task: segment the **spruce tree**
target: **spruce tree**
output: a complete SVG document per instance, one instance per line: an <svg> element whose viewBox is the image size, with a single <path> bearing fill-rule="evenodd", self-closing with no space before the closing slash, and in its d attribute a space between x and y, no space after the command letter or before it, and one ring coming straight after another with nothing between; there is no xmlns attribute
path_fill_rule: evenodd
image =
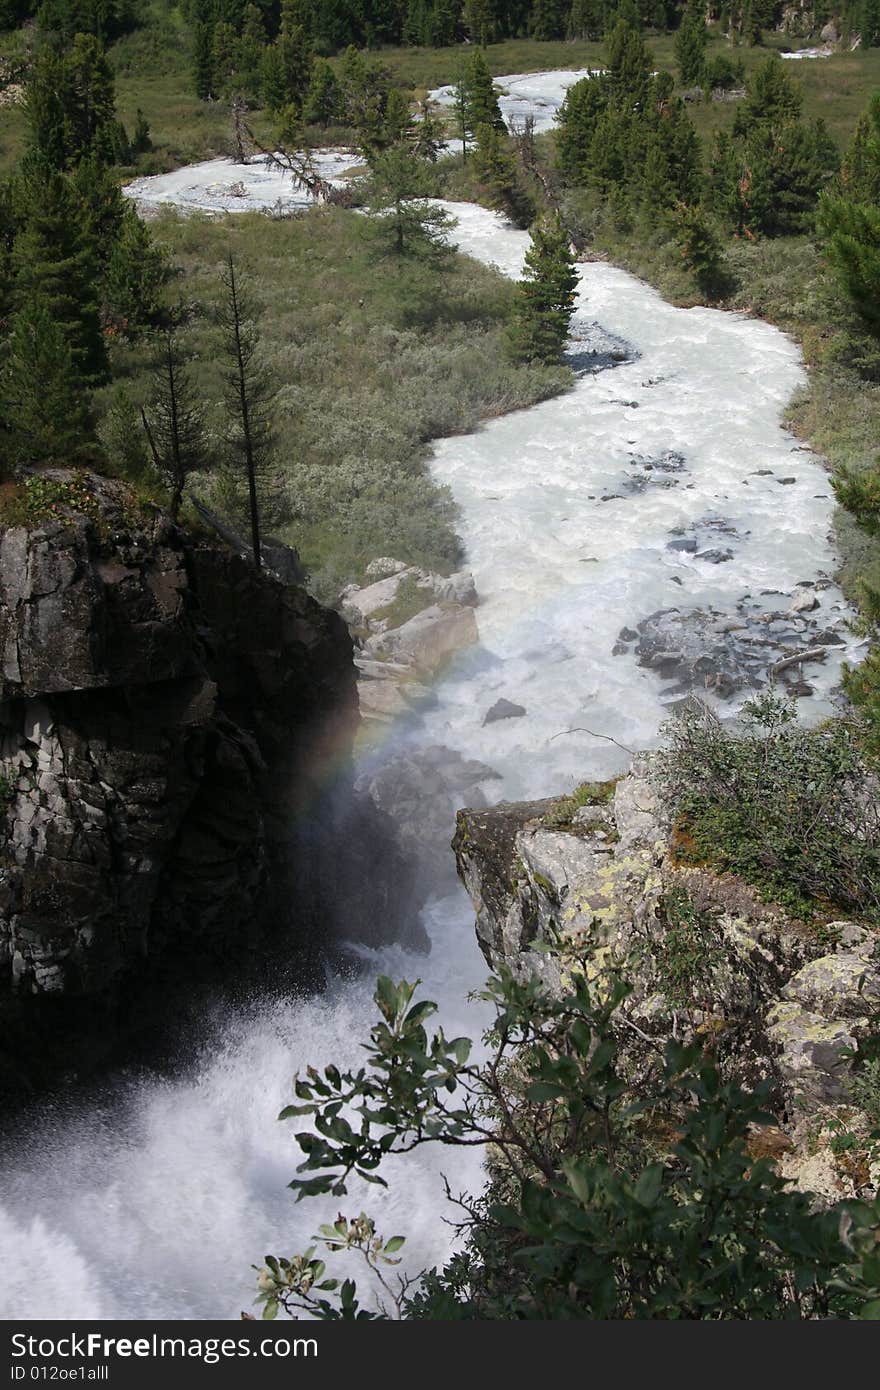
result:
<svg viewBox="0 0 880 1390"><path fill-rule="evenodd" d="M495 39L497 24L496 0L464 0L462 17L463 23L472 42L484 48Z"/></svg>
<svg viewBox="0 0 880 1390"><path fill-rule="evenodd" d="M292 104L300 111L310 86L314 53L307 30L298 21L298 8L295 0L283 0L281 24L277 44L282 61L287 92L285 105Z"/></svg>
<svg viewBox="0 0 880 1390"><path fill-rule="evenodd" d="M267 35L260 10L253 4L248 4L245 9L240 37L237 44L236 64L239 87L250 94L259 94L262 56L267 44Z"/></svg>
<svg viewBox="0 0 880 1390"><path fill-rule="evenodd" d="M303 105L302 118L306 124L325 126L331 125L344 119L344 105L341 88L331 65L323 59L317 59L314 64L309 88Z"/></svg>
<svg viewBox="0 0 880 1390"><path fill-rule="evenodd" d="M408 0L403 30L403 40L406 45L413 46L427 46L432 42L431 7L429 0Z"/></svg>
<svg viewBox="0 0 880 1390"><path fill-rule="evenodd" d="M853 203L880 204L880 92L873 97L868 109L860 118L852 141L843 159L836 192Z"/></svg>
<svg viewBox="0 0 880 1390"><path fill-rule="evenodd" d="M470 131L475 132L481 125L488 125L501 132L506 133L506 127L499 106L496 90L483 54L478 50L472 57L467 78L467 123Z"/></svg>
<svg viewBox="0 0 880 1390"><path fill-rule="evenodd" d="M517 226L528 226L534 215L534 205L521 186L517 161L511 148L509 138L490 125L478 126L473 161L474 172L485 190L486 200L489 206L507 214Z"/></svg>
<svg viewBox="0 0 880 1390"><path fill-rule="evenodd" d="M515 360L525 362L535 361L550 365L558 364L567 341L570 322L576 302L579 279L568 235L558 214L546 214L533 226L530 247L526 255L523 279L519 283L519 299L509 335L509 348Z"/></svg>
<svg viewBox="0 0 880 1390"><path fill-rule="evenodd" d="M70 52L65 61L68 83L68 98L65 114L67 139L69 147L69 164L73 165L92 151L111 163L121 152L115 101L115 82L112 68L99 40L91 35L76 34Z"/></svg>
<svg viewBox="0 0 880 1390"><path fill-rule="evenodd" d="M567 23L566 34L569 39L580 40L597 40L602 37L604 25L604 7L599 0L573 0Z"/></svg>
<svg viewBox="0 0 880 1390"><path fill-rule="evenodd" d="M278 115L288 104L288 93L287 76L282 53L277 41L267 46L262 55L260 74L260 89L263 101L271 115Z"/></svg>
<svg viewBox="0 0 880 1390"><path fill-rule="evenodd" d="M819 229L825 239L825 255L834 275L854 309L874 336L880 338L880 206L858 203L839 197L825 197L820 204Z"/></svg>
<svg viewBox="0 0 880 1390"><path fill-rule="evenodd" d="M18 229L12 249L13 301L18 308L24 308L32 296L40 297L66 339L75 369L82 379L97 382L107 378L107 359L100 321L99 280L93 245L89 238L84 210L69 180L60 173L36 170L32 175L18 180L16 193Z"/></svg>
<svg viewBox="0 0 880 1390"><path fill-rule="evenodd" d="M679 71L680 84L685 88L694 88L702 85L705 78L707 35L705 16L705 7L689 3L675 37L674 52Z"/></svg>
<svg viewBox="0 0 880 1390"><path fill-rule="evenodd" d="M461 71L457 82L452 89L452 108L456 134L461 143L462 160L466 164L468 155L468 141L472 134L471 114L468 83L464 71Z"/></svg>
<svg viewBox="0 0 880 1390"><path fill-rule="evenodd" d="M77 34L69 51L62 55L49 48L41 50L31 69L25 89L25 111L28 125L29 153L58 171L73 168L84 158L94 154L108 163L125 157L127 141L116 117L114 74L99 41L93 35Z"/></svg>
<svg viewBox="0 0 880 1390"><path fill-rule="evenodd" d="M121 223L106 260L101 277L104 319L114 332L121 332L132 338L139 329L156 325L163 317L162 291L170 275L167 255L154 242L146 225L129 202L125 207Z"/></svg>
<svg viewBox="0 0 880 1390"><path fill-rule="evenodd" d="M228 478L230 496L237 498L242 477L246 485L246 509L249 520L253 559L258 570L262 564L261 531L261 500L266 500L266 471L270 461L271 438L268 411L269 390L265 368L261 359L257 311L247 285L230 253L221 276L223 295L218 311L218 321L222 331L222 344L227 364L225 372L225 401L232 427L229 446L240 462Z"/></svg>
<svg viewBox="0 0 880 1390"><path fill-rule="evenodd" d="M370 174L366 186L367 205L376 216L373 224L380 247L389 246L396 256L406 255L431 260L444 259L451 251L445 235L454 223L447 213L426 199L428 184L426 165L404 144L398 144L371 153L369 157Z"/></svg>
<svg viewBox="0 0 880 1390"><path fill-rule="evenodd" d="M568 6L565 0L533 0L531 7L530 30L535 39L544 41L560 39L565 36Z"/></svg>
<svg viewBox="0 0 880 1390"><path fill-rule="evenodd" d="M0 373L0 467L5 476L17 465L73 464L83 461L94 441L94 427L82 378L76 367L64 328L57 322L51 305L37 292L11 317Z"/></svg>
<svg viewBox="0 0 880 1390"><path fill-rule="evenodd" d="M675 227L676 238L684 264L693 277L702 295L711 301L721 297L728 288L729 276L726 270L719 241L705 214L700 207L682 204L678 206Z"/></svg>
<svg viewBox="0 0 880 1390"><path fill-rule="evenodd" d="M603 77L587 77L574 84L568 89L558 116L559 129L557 139L557 151L560 167L566 179L575 184L588 181L590 170L590 155L598 121L608 109L611 88Z"/></svg>
<svg viewBox="0 0 880 1390"><path fill-rule="evenodd" d="M67 79L63 57L51 49L41 49L35 59L25 86L24 109L27 124L29 150L46 165L57 170L66 169L68 162L65 98L67 87Z"/></svg>
<svg viewBox="0 0 880 1390"><path fill-rule="evenodd" d="M625 19L619 18L607 43L607 62L608 78L615 101L629 109L644 109L653 70L653 59L638 29Z"/></svg>
<svg viewBox="0 0 880 1390"><path fill-rule="evenodd" d="M862 0L858 22L861 41L862 46L866 48L880 46L880 0Z"/></svg>
<svg viewBox="0 0 880 1390"><path fill-rule="evenodd" d="M238 87L238 62L240 47L235 29L229 23L221 22L214 26L211 41L211 63L214 83L219 93L227 95Z"/></svg>
<svg viewBox="0 0 880 1390"><path fill-rule="evenodd" d="M754 69L747 83L745 98L737 107L733 128L733 135L747 137L756 126L777 128L800 119L804 97L799 82L787 72L785 65L778 55L771 55Z"/></svg>
<svg viewBox="0 0 880 1390"><path fill-rule="evenodd" d="M206 469L209 464L209 448L204 409L191 379L178 333L174 328L169 328L161 335L153 375L153 388L149 402L142 412L142 419L154 466L171 491L169 509L172 519L177 519L186 483L191 474Z"/></svg>
<svg viewBox="0 0 880 1390"><path fill-rule="evenodd" d="M193 33L192 73L196 96L201 100L210 100L215 94L215 85L211 28L208 24L200 22L195 25Z"/></svg>

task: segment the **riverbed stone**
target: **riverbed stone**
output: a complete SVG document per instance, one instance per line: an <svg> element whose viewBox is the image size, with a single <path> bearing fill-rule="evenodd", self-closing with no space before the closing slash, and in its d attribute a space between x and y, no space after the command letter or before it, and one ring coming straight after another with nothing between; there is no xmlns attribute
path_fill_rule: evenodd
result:
<svg viewBox="0 0 880 1390"><path fill-rule="evenodd" d="M486 713L483 722L483 726L505 720L519 718L525 716L527 712L525 707L502 697L493 704Z"/></svg>
<svg viewBox="0 0 880 1390"><path fill-rule="evenodd" d="M466 606L434 604L414 616L401 626L370 638L363 648L369 656L387 657L393 660L410 659L423 670L433 672L446 663L453 654L479 641L477 623L473 608Z"/></svg>

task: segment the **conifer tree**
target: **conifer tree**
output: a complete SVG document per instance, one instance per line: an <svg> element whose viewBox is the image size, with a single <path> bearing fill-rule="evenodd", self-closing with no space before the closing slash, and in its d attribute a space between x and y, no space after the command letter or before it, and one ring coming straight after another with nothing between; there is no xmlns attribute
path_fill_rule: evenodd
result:
<svg viewBox="0 0 880 1390"><path fill-rule="evenodd" d="M880 208L839 198L824 200L820 207L819 226L825 238L825 254L835 276L856 311L874 335L880 338Z"/></svg>
<svg viewBox="0 0 880 1390"><path fill-rule="evenodd" d="M723 295L728 286L729 278L724 262L719 241L704 212L699 206L680 204L677 210L675 231L683 262L693 277L701 293L710 300L715 300Z"/></svg>
<svg viewBox="0 0 880 1390"><path fill-rule="evenodd" d="M323 59L317 59L313 67L310 84L303 106L302 118L306 124L327 126L344 119L344 103L341 88L331 65Z"/></svg>
<svg viewBox="0 0 880 1390"><path fill-rule="evenodd" d="M470 39L484 48L495 39L497 23L496 0L464 0L462 19Z"/></svg>
<svg viewBox="0 0 880 1390"><path fill-rule="evenodd" d="M798 80L790 75L780 57L774 54L768 57L754 69L748 80L745 97L737 107L732 133L737 137L746 136L758 125L774 128L800 120L804 96Z"/></svg>
<svg viewBox="0 0 880 1390"><path fill-rule="evenodd" d="M872 98L868 109L860 118L852 141L843 159L836 191L845 198L855 203L880 204L880 92Z"/></svg>
<svg viewBox="0 0 880 1390"><path fill-rule="evenodd" d="M31 297L39 297L63 334L71 352L74 368L81 379L96 382L107 378L106 350L101 330L98 279L94 250L87 232L83 209L70 182L61 173L36 170L31 176L18 179L16 216L19 226L12 249L13 303L23 309Z"/></svg>
<svg viewBox="0 0 880 1390"><path fill-rule="evenodd" d="M74 464L83 460L94 439L94 429L83 381L75 365L67 337L47 300L35 292L11 318L0 374L0 466L5 476L16 465Z"/></svg>
<svg viewBox="0 0 880 1390"><path fill-rule="evenodd" d="M705 18L705 7L691 0L688 5L676 35L674 49L681 85L685 88L694 88L702 85L705 79L707 34Z"/></svg>
<svg viewBox="0 0 880 1390"><path fill-rule="evenodd" d="M226 96L238 85L238 62L240 47L235 29L229 23L221 22L215 25L212 33L211 50L211 59L213 79L218 91Z"/></svg>
<svg viewBox="0 0 880 1390"><path fill-rule="evenodd" d="M487 125L501 132L506 132L506 127L499 106L496 90L483 54L479 50L472 56L467 81L467 123L470 131L475 132L481 125Z"/></svg>
<svg viewBox="0 0 880 1390"><path fill-rule="evenodd" d="M530 29L534 38L540 40L551 40L563 38L565 34L568 7L564 0L533 0L531 10Z"/></svg>
<svg viewBox="0 0 880 1390"><path fill-rule="evenodd" d="M260 89L263 101L271 114L278 115L288 104L288 91L287 76L282 53L277 41L266 47L262 56L260 74Z"/></svg>
<svg viewBox="0 0 880 1390"><path fill-rule="evenodd" d="M432 23L432 8L428 0L408 0L407 9L403 29L403 40L406 45L415 46L428 46L432 41L433 36Z"/></svg>
<svg viewBox="0 0 880 1390"><path fill-rule="evenodd" d="M366 185L367 205L375 215L374 226L380 245L390 244L395 256L410 255L432 260L445 258L451 251L445 235L454 223L449 215L426 199L428 186L426 165L403 143L372 152L369 157L370 175Z"/></svg>
<svg viewBox="0 0 880 1390"><path fill-rule="evenodd" d="M291 104L300 110L311 83L313 56L312 44L307 31L299 21L299 8L296 0L283 0L280 32L276 41L283 66L287 95L285 105Z"/></svg>
<svg viewBox="0 0 880 1390"><path fill-rule="evenodd" d="M569 39L580 40L597 40L602 37L604 26L604 7L599 0L573 0L567 23L566 34Z"/></svg>
<svg viewBox="0 0 880 1390"><path fill-rule="evenodd" d="M64 61L67 70L66 135L69 149L68 161L71 166L91 152L111 163L124 154L126 142L116 117L115 82L112 68L98 38L91 35L76 34L72 48Z"/></svg>
<svg viewBox="0 0 880 1390"><path fill-rule="evenodd" d="M561 170L568 180L575 183L587 182L589 174L589 160L597 123L609 105L610 91L608 83L601 77L587 77L572 85L567 91L558 116L557 153Z"/></svg>
<svg viewBox="0 0 880 1390"><path fill-rule="evenodd" d="M192 65L193 79L196 96L201 100L210 100L214 95L215 82L213 62L212 33L208 24L200 22L195 25L193 33L193 44Z"/></svg>
<svg viewBox="0 0 880 1390"><path fill-rule="evenodd" d="M463 70L459 74L459 80L452 89L452 108L455 125L456 133L461 142L462 159L466 164L468 155L468 142L472 133L471 112L468 81Z"/></svg>
<svg viewBox="0 0 880 1390"><path fill-rule="evenodd" d="M880 46L880 0L862 0L858 21L859 31L862 46L866 48Z"/></svg>
<svg viewBox="0 0 880 1390"><path fill-rule="evenodd" d="M173 520L177 519L185 487L190 475L209 467L209 449L204 410L190 376L177 329L170 327L161 335L153 375L153 387L149 403L142 411L142 419L154 466L168 485L170 492L169 510Z"/></svg>
<svg viewBox="0 0 880 1390"><path fill-rule="evenodd" d="M147 226L137 214L131 203L127 202L119 228L113 241L101 277L104 321L115 331L134 336L137 330L157 324L163 317L162 292L170 274L167 255L154 243Z"/></svg>
<svg viewBox="0 0 880 1390"><path fill-rule="evenodd" d="M238 84L242 90L255 94L259 92L262 56L267 44L267 34L260 10L253 4L248 4L245 8L240 36L238 40L236 54L236 65Z"/></svg>
<svg viewBox="0 0 880 1390"><path fill-rule="evenodd" d="M644 109L653 69L653 60L638 28L623 18L619 18L610 36L607 46L607 65L609 82L615 101L619 104L625 104L630 109Z"/></svg>
<svg viewBox="0 0 880 1390"><path fill-rule="evenodd" d="M408 96L399 88L392 88L388 93L382 118L381 127L377 130L375 143L379 146L387 146L410 140L414 132L415 125Z"/></svg>
<svg viewBox="0 0 880 1390"><path fill-rule="evenodd" d="M509 348L515 360L526 362L535 361L551 365L559 362L568 337L569 326L576 302L579 279L568 235L558 214L546 214L532 228L530 249L526 253L524 275L519 284L519 300L509 336Z"/></svg>
<svg viewBox="0 0 880 1390"><path fill-rule="evenodd" d="M420 159L435 162L446 138L444 128L432 113L427 100L423 100L420 105L419 118L414 121L410 143L413 151Z"/></svg>
<svg viewBox="0 0 880 1390"><path fill-rule="evenodd" d="M77 34L69 51L63 54L48 48L41 50L32 67L25 89L25 111L28 124L29 152L54 169L63 170L75 167L82 159L93 153L108 163L125 156L127 142L116 118L114 74L98 40L91 35Z"/></svg>
<svg viewBox="0 0 880 1390"><path fill-rule="evenodd" d="M517 161L511 148L509 138L490 125L485 124L478 127L473 162L474 171L484 188L489 206L505 213L519 226L528 226L534 215L534 208L531 200L521 187Z"/></svg>
<svg viewBox="0 0 880 1390"><path fill-rule="evenodd" d="M223 296L218 313L227 365L225 374L227 410L233 427L230 445L243 467L235 469L229 478L231 496L237 497L242 473L245 480L253 559L258 570L262 566L260 481L268 468L271 440L268 415L268 382L259 352L259 333L255 305L230 253L221 277Z"/></svg>

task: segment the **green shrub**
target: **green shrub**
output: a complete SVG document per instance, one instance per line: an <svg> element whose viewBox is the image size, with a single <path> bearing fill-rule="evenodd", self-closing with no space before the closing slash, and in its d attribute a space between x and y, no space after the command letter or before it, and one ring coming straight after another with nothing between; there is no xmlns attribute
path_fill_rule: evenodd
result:
<svg viewBox="0 0 880 1390"><path fill-rule="evenodd" d="M268 1257L257 1275L264 1318L283 1312L333 1319L396 1317L412 1319L784 1319L880 1316L880 1203L843 1202L833 1211L817 1210L809 1195L792 1191L770 1162L747 1151L749 1126L766 1121L763 1091L750 1096L722 1080L704 1054L671 1041L654 1055L654 1065L633 1097L621 1072L615 1024L628 990L622 981L605 978L601 991L587 984L588 960L569 959L567 992L555 998L539 980L517 981L507 971L490 979L483 995L497 1011L484 1061L472 1061L470 1041L425 1030L436 1005L414 1001L415 986L380 978L375 996L381 1017L372 1030L363 1065L356 1072L311 1068L295 1081L296 1100L279 1118L310 1117L314 1126L295 1135L305 1157L291 1186L301 1198L324 1193L343 1198L351 1175L386 1186L380 1170L385 1157L431 1143L487 1146L494 1175L484 1198L463 1198L467 1244L443 1269L413 1280L393 1278L404 1236L383 1237L365 1213L321 1227L312 1247L292 1257ZM377 1311L361 1304L354 1280L328 1277L324 1255L342 1250L359 1257L381 1284Z"/></svg>
<svg viewBox="0 0 880 1390"><path fill-rule="evenodd" d="M602 782L585 782L576 787L571 794L560 799L552 810L544 816L544 824L550 828L562 828L570 825L577 811L586 806L600 806L609 804L612 800L617 782L616 778Z"/></svg>
<svg viewBox="0 0 880 1390"><path fill-rule="evenodd" d="M723 951L718 933L718 911L699 907L682 888L667 892L662 904L662 913L665 923L661 950L656 953L655 963L660 987L673 1008L688 1009L699 1007L704 996L711 1000L711 973L723 961ZM707 1012L711 1012L711 1004L707 1003Z"/></svg>
<svg viewBox="0 0 880 1390"><path fill-rule="evenodd" d="M742 735L731 735L707 707L691 708L665 726L666 746L658 758L657 776L677 815L679 852L686 859L740 875L769 898L806 917L840 910L880 921L880 829L873 778L862 759L864 732L856 721L839 717L807 731L797 725L794 704L771 690L744 705Z"/></svg>

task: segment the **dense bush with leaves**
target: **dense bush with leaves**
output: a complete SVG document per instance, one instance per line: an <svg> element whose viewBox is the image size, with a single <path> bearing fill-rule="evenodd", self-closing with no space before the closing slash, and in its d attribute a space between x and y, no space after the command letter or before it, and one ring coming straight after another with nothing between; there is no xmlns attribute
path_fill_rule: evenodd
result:
<svg viewBox="0 0 880 1390"><path fill-rule="evenodd" d="M794 705L771 689L743 706L741 735L731 734L707 707L695 705L667 726L668 744L658 758L657 775L677 814L678 846L682 857L739 875L794 912L811 917L818 911L844 911L880 921L880 829L875 776L864 761L864 729L853 719L833 719L811 730L797 725Z"/></svg>
<svg viewBox="0 0 880 1390"><path fill-rule="evenodd" d="M473 1059L470 1041L426 1030L436 1005L414 1001L414 985L379 979L376 998L381 1017L371 1032L363 1066L353 1072L311 1068L294 1082L297 1100L279 1118L309 1116L314 1127L296 1135L305 1157L291 1186L301 1198L322 1193L344 1198L352 1176L383 1185L383 1158L431 1143L487 1146L491 1180L483 1198L463 1199L465 1244L444 1269L419 1278L394 1276L403 1237L382 1237L366 1214L322 1226L311 1248L290 1258L268 1257L258 1276L263 1317L305 1313L320 1318L498 1319L619 1318L674 1319L880 1317L880 1203L847 1202L830 1211L815 1210L809 1197L789 1189L768 1160L748 1153L749 1126L765 1121L763 1097L724 1083L705 1054L674 1042L656 1048L653 1069L634 1097L622 1072L620 1041L626 984L609 975L598 988L587 983L585 959L568 959L565 991L556 995L535 978L521 982L505 971L489 980L484 996L496 1009L481 1061ZM373 1293L361 1296L353 1279L328 1277L325 1255L342 1249L364 1260Z"/></svg>

